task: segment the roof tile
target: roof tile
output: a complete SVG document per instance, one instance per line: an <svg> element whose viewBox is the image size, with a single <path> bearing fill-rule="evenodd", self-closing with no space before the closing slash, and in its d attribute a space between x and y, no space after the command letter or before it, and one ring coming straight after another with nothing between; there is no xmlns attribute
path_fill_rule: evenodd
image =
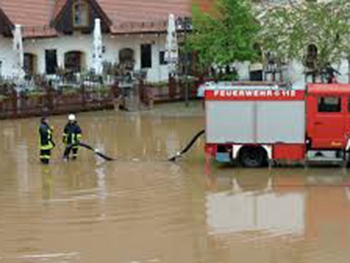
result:
<svg viewBox="0 0 350 263"><path fill-rule="evenodd" d="M97 2L112 22L111 31L113 33L143 32L147 31L154 32L166 30L166 24L163 23L167 21L169 13L179 16L191 16L191 0L92 0ZM0 0L0 7L9 18L13 24L19 24L23 26L24 30L24 35L33 37L40 36L49 36L56 35L55 29L49 28L51 20L55 18L60 12L68 0ZM209 2L213 0L196 0L202 2Z"/></svg>
<svg viewBox="0 0 350 263"><path fill-rule="evenodd" d="M112 20L114 25L118 25L122 24L126 22L149 22L154 21L167 20L169 13L172 13L176 16L191 16L191 0L124 0L97 0L97 1L108 16Z"/></svg>

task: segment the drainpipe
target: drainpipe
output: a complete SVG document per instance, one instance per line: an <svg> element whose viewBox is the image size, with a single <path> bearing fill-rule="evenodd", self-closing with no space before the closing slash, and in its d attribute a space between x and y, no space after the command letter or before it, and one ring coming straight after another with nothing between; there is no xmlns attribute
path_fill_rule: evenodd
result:
<svg viewBox="0 0 350 263"><path fill-rule="evenodd" d="M185 55L185 69L184 67L185 75L185 106L187 107L189 106L188 89L188 56L186 48L187 40L187 32L188 22L186 18L184 20L184 37Z"/></svg>
<svg viewBox="0 0 350 263"><path fill-rule="evenodd" d="M161 79L161 69L160 56L159 58L160 54L160 35L161 34L157 33L157 51L158 55L157 53L158 57L158 80L160 83Z"/></svg>

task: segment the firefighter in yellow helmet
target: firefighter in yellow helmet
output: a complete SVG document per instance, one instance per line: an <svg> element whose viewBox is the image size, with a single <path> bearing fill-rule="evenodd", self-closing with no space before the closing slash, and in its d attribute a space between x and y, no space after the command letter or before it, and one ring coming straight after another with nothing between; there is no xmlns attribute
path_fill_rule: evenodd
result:
<svg viewBox="0 0 350 263"><path fill-rule="evenodd" d="M55 144L53 140L53 129L49 126L47 117L42 117L41 119L41 123L39 129L39 134L40 154L40 159L42 164L49 164L51 156L51 151L55 146Z"/></svg>
<svg viewBox="0 0 350 263"><path fill-rule="evenodd" d="M72 159L74 160L77 158L78 154L78 150L79 146L77 145L80 141L82 137L82 131L80 127L77 122L76 117L73 113L68 116L68 122L65 127L63 133L63 142L66 146L67 150L65 152L64 159L68 160L69 158L70 152L72 152ZM67 146L74 145L73 147L67 147Z"/></svg>

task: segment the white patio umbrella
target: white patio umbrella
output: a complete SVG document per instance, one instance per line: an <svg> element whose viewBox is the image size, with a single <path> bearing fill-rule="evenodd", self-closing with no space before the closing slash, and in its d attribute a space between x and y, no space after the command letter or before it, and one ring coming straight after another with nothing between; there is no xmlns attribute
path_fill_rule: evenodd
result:
<svg viewBox="0 0 350 263"><path fill-rule="evenodd" d="M92 67L96 75L101 75L103 70L102 63L102 47L103 49L102 39L101 20L99 19L95 19L95 23L93 35L93 52Z"/></svg>
<svg viewBox="0 0 350 263"><path fill-rule="evenodd" d="M13 77L18 80L23 80L25 75L24 68L24 57L23 44L22 33L22 29L21 25L15 25L15 27L13 35L13 48L15 59L15 61L13 73Z"/></svg>
<svg viewBox="0 0 350 263"><path fill-rule="evenodd" d="M173 14L170 14L168 19L167 38L165 50L165 61L168 63L170 72L175 74L176 69L176 65L178 62L179 57L178 46L176 30L175 18Z"/></svg>

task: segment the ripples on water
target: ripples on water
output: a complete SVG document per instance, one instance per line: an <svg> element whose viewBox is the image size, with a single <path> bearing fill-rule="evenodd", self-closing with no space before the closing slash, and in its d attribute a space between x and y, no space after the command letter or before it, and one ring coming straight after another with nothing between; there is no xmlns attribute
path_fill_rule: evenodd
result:
<svg viewBox="0 0 350 263"><path fill-rule="evenodd" d="M85 132L83 139L109 155L121 157L118 162L106 163L82 149L78 162L61 163L62 146L55 150L52 166L42 167L37 160L37 120L33 119L13 122L5 121L0 123L2 135L0 139L1 164L0 181L0 262L10 263L45 262L98 262L129 263L133 262L204 263L258 262L269 263L350 262L350 176L339 168L248 170L212 166L210 174L206 174L201 143L177 164L164 161L187 142L193 134L203 127L203 120L200 115L191 113L182 114L172 108L152 114L128 114L109 112L79 114L79 120ZM56 136L60 136L65 121L63 117L56 117L52 119Z"/></svg>

